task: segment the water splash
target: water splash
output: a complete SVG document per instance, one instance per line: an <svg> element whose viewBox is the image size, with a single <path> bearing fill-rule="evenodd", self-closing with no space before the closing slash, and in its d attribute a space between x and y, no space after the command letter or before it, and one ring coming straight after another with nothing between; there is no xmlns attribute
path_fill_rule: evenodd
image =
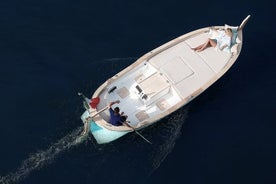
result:
<svg viewBox="0 0 276 184"><path fill-rule="evenodd" d="M83 128L84 127L78 127L70 133L65 136L45 150L42 150L32 154L27 159L23 161L20 167L14 172L9 173L5 176L0 176L0 183L3 184L10 184L17 183L26 178L32 171L37 170L48 164L49 164L61 153L81 143L86 140L83 136L83 138L79 138L79 135Z"/></svg>

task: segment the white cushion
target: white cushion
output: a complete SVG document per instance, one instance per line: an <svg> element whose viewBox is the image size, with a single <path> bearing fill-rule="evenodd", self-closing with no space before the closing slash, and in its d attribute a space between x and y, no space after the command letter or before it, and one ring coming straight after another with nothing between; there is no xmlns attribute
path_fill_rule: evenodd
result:
<svg viewBox="0 0 276 184"><path fill-rule="evenodd" d="M240 36L237 36L236 41L237 44L241 43L241 41L239 37Z"/></svg>
<svg viewBox="0 0 276 184"><path fill-rule="evenodd" d="M231 45L233 45L237 43L238 43L236 39L237 39L238 35L238 26L230 26L226 24L225 25L225 30L228 28L232 29L232 32Z"/></svg>
<svg viewBox="0 0 276 184"><path fill-rule="evenodd" d="M219 34L217 30L212 28L210 28L209 33L209 38L212 39L216 39Z"/></svg>
<svg viewBox="0 0 276 184"><path fill-rule="evenodd" d="M237 43L235 44L231 47L231 53L232 53L236 54L238 51L238 44Z"/></svg>

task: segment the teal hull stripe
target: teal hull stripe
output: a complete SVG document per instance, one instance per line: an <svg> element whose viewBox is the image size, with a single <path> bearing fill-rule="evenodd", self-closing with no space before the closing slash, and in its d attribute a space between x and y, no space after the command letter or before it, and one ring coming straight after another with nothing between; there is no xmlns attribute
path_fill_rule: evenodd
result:
<svg viewBox="0 0 276 184"><path fill-rule="evenodd" d="M104 129L99 126L93 121L91 121L90 124L90 128L91 132L94 132Z"/></svg>

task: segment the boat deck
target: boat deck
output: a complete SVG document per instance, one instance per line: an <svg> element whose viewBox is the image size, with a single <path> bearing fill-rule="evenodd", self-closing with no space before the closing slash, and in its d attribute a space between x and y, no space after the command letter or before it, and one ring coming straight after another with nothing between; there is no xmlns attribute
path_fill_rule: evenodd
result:
<svg viewBox="0 0 276 184"><path fill-rule="evenodd" d="M179 103L184 100L188 101L192 98L197 95L209 86L208 82L212 81L213 78L217 78L217 74L221 71L233 55L223 51L219 51L213 48L208 48L201 52L194 52L191 48L205 42L208 38L208 29L204 29L198 33L180 41L176 44L168 43L160 47L169 47L147 59L142 61L139 65L134 67L126 74L119 76L120 80L116 80L106 87L100 94L101 101L97 108L99 110L105 107L110 101L120 100L120 103L113 106L119 106L122 112L128 115L128 119L133 127L138 128L143 126L148 123L146 120L152 118L157 121L160 114L174 111L176 109L170 109ZM96 117L95 121L105 127L114 130L130 130L124 126L116 127L107 123L110 119L108 109ZM109 90L116 86L114 92L108 93ZM161 49L158 48L153 51Z"/></svg>
<svg viewBox="0 0 276 184"><path fill-rule="evenodd" d="M223 51L219 51L214 48L208 48L201 52L196 52L190 49L197 46L201 43L204 43L208 38L208 33L204 33L188 39L162 52L151 59L149 61L152 65L167 75L169 79L173 82L176 88L183 98L186 98L210 80L214 76L224 67L231 57L231 54Z"/></svg>
<svg viewBox="0 0 276 184"><path fill-rule="evenodd" d="M127 115L131 125L134 127L139 123L143 121L151 116L154 116L159 114L181 100L174 89L172 89L170 84L164 76L148 63L144 62L139 68L139 69L118 82L114 82L113 85L100 95L101 102L97 108L100 109L104 108L110 101L120 100L120 104L115 104L120 107L121 111ZM108 110L107 110L100 114L102 118L107 121L110 119ZM108 90L114 87L116 85L116 89L112 92L108 94ZM138 90L142 90L141 94Z"/></svg>

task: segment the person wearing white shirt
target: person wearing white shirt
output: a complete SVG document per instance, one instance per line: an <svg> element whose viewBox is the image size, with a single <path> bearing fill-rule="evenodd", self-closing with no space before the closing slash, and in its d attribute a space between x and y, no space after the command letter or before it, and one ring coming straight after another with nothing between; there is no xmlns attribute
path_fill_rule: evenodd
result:
<svg viewBox="0 0 276 184"><path fill-rule="evenodd" d="M231 45L232 30L231 28L227 28L225 31L221 30L216 31L219 32L215 38L208 38L208 40L204 43L194 48L191 49L198 52L200 52L204 50L209 47L217 47L221 50L222 50L227 47L230 47Z"/></svg>

